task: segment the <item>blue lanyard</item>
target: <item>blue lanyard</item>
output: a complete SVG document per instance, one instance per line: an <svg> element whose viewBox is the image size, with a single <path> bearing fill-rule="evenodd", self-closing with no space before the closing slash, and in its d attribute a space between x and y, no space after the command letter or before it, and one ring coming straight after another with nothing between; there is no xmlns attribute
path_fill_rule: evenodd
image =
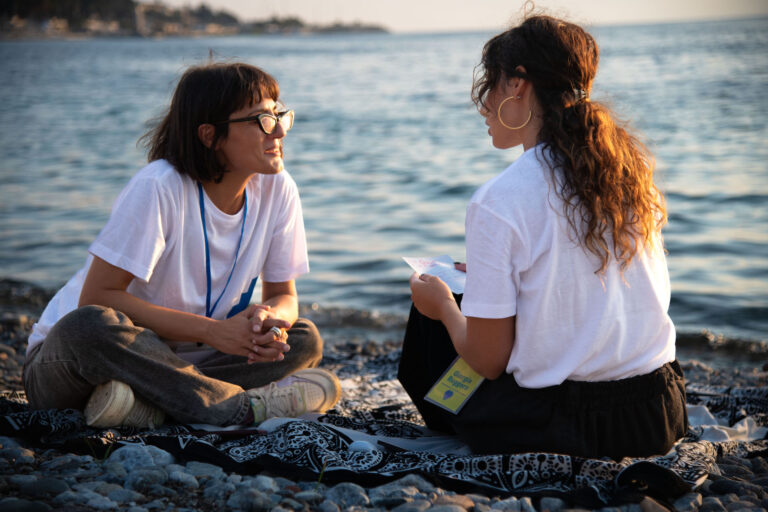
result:
<svg viewBox="0 0 768 512"><path fill-rule="evenodd" d="M204 201L204 197L202 184L198 181L199 202L204 236L206 264L207 289L206 300L206 316L210 318L219 302L226 290L234 272L239 254L244 232L244 228L247 215L247 195L244 190L244 198L243 215L239 239L232 268L230 272L224 287L211 308L211 280L210 252L206 226Z"/></svg>

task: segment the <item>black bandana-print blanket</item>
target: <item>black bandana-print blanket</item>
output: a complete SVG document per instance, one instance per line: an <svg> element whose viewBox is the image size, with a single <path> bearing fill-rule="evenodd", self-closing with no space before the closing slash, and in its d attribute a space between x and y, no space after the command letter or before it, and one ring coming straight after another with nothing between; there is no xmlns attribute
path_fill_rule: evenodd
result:
<svg viewBox="0 0 768 512"><path fill-rule="evenodd" d="M372 487L415 472L442 487L458 491L502 495L557 495L590 506L639 501L645 494L666 502L704 482L718 456L729 455L740 457L765 456L768 452L765 428L768 424L768 388L717 388L689 385L689 406L701 408L720 424L715 442L705 426L695 426L667 455L642 459L587 459L550 453L475 455L453 437L436 435L425 429L416 410L395 378L399 352L379 356L327 357L324 365L335 371L342 381L344 396L338 406L324 415L308 415L301 419L275 418L254 429L224 429L199 425L167 425L151 431L128 428L97 430L86 427L81 412L73 410L30 411L22 393L0 393L0 435L25 438L33 443L83 453L103 453L114 443L147 443L163 448L182 460L198 460L217 464L230 472L253 473L266 469L291 477L323 481L328 484L346 480ZM728 437L729 426L742 427L746 421L752 430L750 439Z"/></svg>

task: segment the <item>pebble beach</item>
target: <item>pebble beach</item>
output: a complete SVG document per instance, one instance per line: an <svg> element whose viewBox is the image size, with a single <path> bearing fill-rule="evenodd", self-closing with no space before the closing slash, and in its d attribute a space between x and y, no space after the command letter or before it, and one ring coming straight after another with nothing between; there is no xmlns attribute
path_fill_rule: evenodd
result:
<svg viewBox="0 0 768 512"><path fill-rule="evenodd" d="M0 437L0 512L61 510L82 511L127 510L133 512L156 511L211 511L228 510L288 512L292 511L357 512L392 510L399 512L484 512L492 510L529 511L584 510L558 497L463 494L436 486L416 474L376 487L366 488L351 482L327 483L321 478L310 481L291 480L278 472L264 471L258 474L238 474L204 462L175 460L172 454L154 446L130 445L117 448L102 457L64 452L16 438ZM680 334L678 355L689 382L718 386L762 387L768 385L768 350L763 342L728 343L708 333ZM399 350L398 333L402 333L405 318L356 310L302 305L301 315L313 319L326 339L327 365L365 355L375 355ZM721 511L768 510L768 454L751 458L721 457L704 484L669 505L680 511ZM22 391L21 375L28 334L51 293L23 282L0 280L0 382L1 390ZM667 510L662 504L646 497L642 502L601 508L605 511L636 511Z"/></svg>

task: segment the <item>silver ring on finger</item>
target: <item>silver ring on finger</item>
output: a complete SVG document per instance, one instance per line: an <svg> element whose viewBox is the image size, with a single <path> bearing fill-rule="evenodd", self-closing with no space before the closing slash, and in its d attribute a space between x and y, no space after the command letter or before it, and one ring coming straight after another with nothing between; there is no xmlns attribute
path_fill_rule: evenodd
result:
<svg viewBox="0 0 768 512"><path fill-rule="evenodd" d="M282 338L282 331L279 327L275 326L274 326L270 328L270 332L272 332L278 339L281 338Z"/></svg>

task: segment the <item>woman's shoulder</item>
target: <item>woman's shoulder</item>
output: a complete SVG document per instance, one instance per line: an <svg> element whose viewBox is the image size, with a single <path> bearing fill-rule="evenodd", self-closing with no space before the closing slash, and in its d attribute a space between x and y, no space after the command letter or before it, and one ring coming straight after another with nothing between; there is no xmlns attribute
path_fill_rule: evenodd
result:
<svg viewBox="0 0 768 512"><path fill-rule="evenodd" d="M540 145L526 151L502 172L481 186L473 195L472 202L480 202L490 206L497 203L501 205L511 205L518 204L521 200L525 203L536 201L547 194L550 189L551 177L551 161L541 149Z"/></svg>
<svg viewBox="0 0 768 512"><path fill-rule="evenodd" d="M183 183L185 179L191 179L179 173L167 160L161 159L150 162L136 173L133 180L146 180L154 182L160 185L177 185Z"/></svg>

